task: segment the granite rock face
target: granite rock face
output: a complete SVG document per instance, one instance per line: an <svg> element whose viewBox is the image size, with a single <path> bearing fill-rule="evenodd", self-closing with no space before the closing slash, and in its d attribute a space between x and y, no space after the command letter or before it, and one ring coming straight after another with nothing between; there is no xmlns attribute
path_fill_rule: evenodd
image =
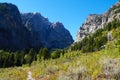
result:
<svg viewBox="0 0 120 80"><path fill-rule="evenodd" d="M25 28L22 24L21 16L19 11L17 7L15 5L6 3L0 3L0 49L8 49L13 50L13 51L17 49L20 50L24 48L27 48L27 39L26 35L27 33L27 29L25 29Z"/></svg>
<svg viewBox="0 0 120 80"><path fill-rule="evenodd" d="M65 29L63 24L59 22L55 22L57 23L52 23L50 27L49 34L48 32L49 36L47 36L47 42L49 42L49 46L52 47L57 48L55 47L60 48L64 48L61 46L68 47L68 45L72 44L73 42L73 41L72 37L67 29Z"/></svg>
<svg viewBox="0 0 120 80"><path fill-rule="evenodd" d="M80 41L86 36L95 32L97 29L102 28L104 29L105 25L110 22L116 19L120 19L120 2L117 2L116 4L111 7L108 11L102 14L97 15L99 14L90 14L86 20L82 25L78 31L75 42L79 42Z"/></svg>
<svg viewBox="0 0 120 80"><path fill-rule="evenodd" d="M63 24L59 22L51 23L48 19L43 17L40 13L23 13L21 14L24 26L29 30L32 35L31 34L32 40L31 46L34 47L38 46L38 48L41 43L44 47L51 48L64 48L68 46L73 43L73 40L68 30L64 28L64 25Z"/></svg>
<svg viewBox="0 0 120 80"><path fill-rule="evenodd" d="M52 48L64 48L72 44L73 40L69 31L65 29L63 24L59 22L53 23L51 23L48 19L43 17L40 13L22 13L21 15L18 9L15 5L7 3L0 3L0 49L7 49L13 51L25 49L29 50L30 48L39 49L42 47L46 47L51 49Z"/></svg>

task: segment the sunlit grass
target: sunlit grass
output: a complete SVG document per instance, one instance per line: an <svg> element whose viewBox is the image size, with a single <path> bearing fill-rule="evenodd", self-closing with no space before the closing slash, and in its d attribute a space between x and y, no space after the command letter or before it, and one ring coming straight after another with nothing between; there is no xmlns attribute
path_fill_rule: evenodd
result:
<svg viewBox="0 0 120 80"><path fill-rule="evenodd" d="M0 80L26 80L27 76L27 72L30 71L32 72L32 77L36 79L37 80L46 80L44 79L53 80L75 80L79 78L79 79L84 80L93 80L98 78L102 80L103 78L103 80L108 78L112 78L116 80L120 75L120 66L119 68L120 62L120 57L118 49L106 49L92 53L81 53L81 51L77 51L71 52L66 53L62 58L56 59L52 59L39 62L40 61L33 62L31 67L29 67L26 65L25 65L22 67L6 68L0 69Z"/></svg>
<svg viewBox="0 0 120 80"><path fill-rule="evenodd" d="M1 68L0 71L0 80L26 80L27 78L27 74L30 70L32 73L32 77L36 80L106 80L104 79L113 80L119 80L120 78L120 48L118 42L119 44L119 37L116 36L119 36L119 30L115 29L114 29L112 34L115 39L112 41L108 41L106 45L106 48L99 51L87 53L83 53L80 51L72 51L68 50L68 52L63 55L59 58L55 59L41 60L39 62L39 60L32 63L31 67L28 67L28 65L23 65L22 67L6 68Z"/></svg>

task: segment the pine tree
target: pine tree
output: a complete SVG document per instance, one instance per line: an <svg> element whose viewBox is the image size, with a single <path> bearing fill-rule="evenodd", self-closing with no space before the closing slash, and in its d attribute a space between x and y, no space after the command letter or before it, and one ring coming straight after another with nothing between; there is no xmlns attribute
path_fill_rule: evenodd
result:
<svg viewBox="0 0 120 80"><path fill-rule="evenodd" d="M29 64L30 67L32 62L33 61L36 54L34 53L36 53L34 49L32 48L31 48L28 55L29 55L30 59Z"/></svg>
<svg viewBox="0 0 120 80"><path fill-rule="evenodd" d="M41 48L39 51L38 55L39 57L39 61L41 58L48 59L50 56L49 52L47 48Z"/></svg>

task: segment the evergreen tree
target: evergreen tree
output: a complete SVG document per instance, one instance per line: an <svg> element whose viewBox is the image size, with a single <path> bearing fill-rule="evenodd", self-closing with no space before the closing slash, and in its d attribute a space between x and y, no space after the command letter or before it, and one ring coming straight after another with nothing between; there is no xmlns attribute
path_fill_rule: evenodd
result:
<svg viewBox="0 0 120 80"><path fill-rule="evenodd" d="M31 64L34 59L36 55L36 53L34 49L32 48L31 48L28 54L29 56L30 61L29 62L29 66L31 66Z"/></svg>
<svg viewBox="0 0 120 80"><path fill-rule="evenodd" d="M47 48L41 48L39 51L38 55L39 57L39 61L41 58L48 59L50 56L49 52Z"/></svg>
<svg viewBox="0 0 120 80"><path fill-rule="evenodd" d="M53 51L51 54L51 58L54 59L59 58L62 53L62 51L57 49L58 50Z"/></svg>

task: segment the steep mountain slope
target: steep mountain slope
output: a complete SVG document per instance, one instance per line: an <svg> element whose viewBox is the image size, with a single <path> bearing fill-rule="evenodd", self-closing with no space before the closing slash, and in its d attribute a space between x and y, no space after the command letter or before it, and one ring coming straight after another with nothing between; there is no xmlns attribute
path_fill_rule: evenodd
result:
<svg viewBox="0 0 120 80"><path fill-rule="evenodd" d="M120 10L120 2L118 2L110 8L106 13L98 15L99 14L90 14L86 20L82 25L78 31L77 36L75 42L79 42L80 41L86 36L92 33L93 33L100 28L104 28L106 24L116 19L119 19L120 17L120 12L119 14Z"/></svg>
<svg viewBox="0 0 120 80"><path fill-rule="evenodd" d="M65 26L61 23L60 22L52 23L46 18L45 18L39 13L25 13L21 14L24 26L31 32L32 41L31 46L33 47L40 46L38 45L42 43L45 47L50 48L64 48L70 45L73 41L73 40L68 30L63 27Z"/></svg>
<svg viewBox="0 0 120 80"><path fill-rule="evenodd" d="M45 18L38 13L27 13L21 14L16 6L16 5L11 4L7 3L0 3L0 49L6 49L14 51L19 50L25 49L29 50L31 48L35 48L36 50L42 48L40 47L55 48L64 48L72 44L73 40L69 31L65 29L63 24L58 22L57 23L53 23L49 22L47 18Z"/></svg>
<svg viewBox="0 0 120 80"><path fill-rule="evenodd" d="M4 3L0 3L0 48L3 49L8 49L13 50L13 51L17 49L18 50L20 50L24 48L27 48L27 38L26 33L27 35L27 29L25 29L25 28L22 24L21 16L19 11L17 7L15 5L11 4Z"/></svg>

